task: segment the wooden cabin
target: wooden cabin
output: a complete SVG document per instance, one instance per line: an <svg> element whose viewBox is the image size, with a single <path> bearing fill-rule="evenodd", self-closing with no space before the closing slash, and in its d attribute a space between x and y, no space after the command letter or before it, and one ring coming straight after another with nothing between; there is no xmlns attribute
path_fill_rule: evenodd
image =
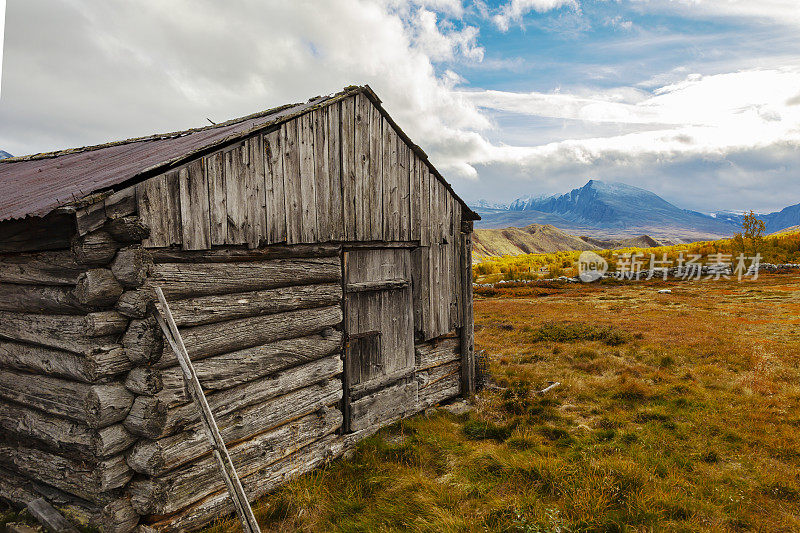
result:
<svg viewBox="0 0 800 533"><path fill-rule="evenodd" d="M471 244L472 221L478 219L392 119L370 87L350 87L342 92L203 128L71 150L3 160L0 165L0 497L18 506L42 495L72 520L115 532L192 530L233 509L174 355L154 319L154 286L163 289L247 494L252 499L337 456L380 427L444 401L474 392Z"/></svg>

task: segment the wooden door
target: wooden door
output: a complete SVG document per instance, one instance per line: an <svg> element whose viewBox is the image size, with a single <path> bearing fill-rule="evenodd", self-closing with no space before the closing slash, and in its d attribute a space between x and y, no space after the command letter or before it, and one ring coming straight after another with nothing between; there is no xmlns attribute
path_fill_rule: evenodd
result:
<svg viewBox="0 0 800 533"><path fill-rule="evenodd" d="M360 249L346 251L344 256L345 326L346 339L345 362L345 429L356 431L397 418L414 407L416 396L412 295L411 290L411 258L409 249L385 248L381 249Z"/></svg>

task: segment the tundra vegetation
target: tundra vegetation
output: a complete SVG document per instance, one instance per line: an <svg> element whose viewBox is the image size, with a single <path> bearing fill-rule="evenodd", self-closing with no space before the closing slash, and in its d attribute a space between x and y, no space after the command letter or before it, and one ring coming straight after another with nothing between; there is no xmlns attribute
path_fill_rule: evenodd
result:
<svg viewBox="0 0 800 533"><path fill-rule="evenodd" d="M486 352L493 384L478 395L472 412L458 415L439 409L393 425L361 444L354 455L294 480L254 506L265 531L463 531L467 532L690 531L797 531L800 527L800 350L798 273L764 274L754 281L650 281L637 283L521 285L475 292L476 349ZM237 531L235 520L224 519L208 531ZM562 384L543 394L537 393L554 381ZM672 294L658 294L661 288L671 288Z"/></svg>
<svg viewBox="0 0 800 533"><path fill-rule="evenodd" d="M611 272L615 270L617 257L623 254L642 254L643 269L649 266L651 253L658 262L665 258L677 266L677 260L682 252L686 258L690 255L702 255L702 263L712 262L716 254L729 254L734 264L738 255L743 253L748 258L746 262L749 267L750 259L757 251L761 257L761 262L778 263L800 263L800 232L790 232L763 237L763 222L749 215L742 232L736 234L733 238L713 241L703 241L686 244L648 248L626 248L610 250L595 250L596 253L608 261ZM474 266L474 281L481 283L495 283L502 280L531 280L557 277L563 275L572 276L576 275L575 266L581 251L561 251L549 253L491 257L484 259Z"/></svg>

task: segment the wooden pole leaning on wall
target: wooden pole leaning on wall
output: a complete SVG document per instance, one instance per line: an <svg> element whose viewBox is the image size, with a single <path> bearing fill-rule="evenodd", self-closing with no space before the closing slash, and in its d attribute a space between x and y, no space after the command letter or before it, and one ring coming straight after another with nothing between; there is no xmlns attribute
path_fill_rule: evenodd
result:
<svg viewBox="0 0 800 533"><path fill-rule="evenodd" d="M244 533L260 533L260 529L251 508L248 500L212 413L170 309L162 291L160 287L155 287L155 292L161 305L164 316L156 310L156 319L163 332L166 339L175 353L181 367L189 391L200 412L200 417L212 447L212 452L218 463L223 478L242 524Z"/></svg>

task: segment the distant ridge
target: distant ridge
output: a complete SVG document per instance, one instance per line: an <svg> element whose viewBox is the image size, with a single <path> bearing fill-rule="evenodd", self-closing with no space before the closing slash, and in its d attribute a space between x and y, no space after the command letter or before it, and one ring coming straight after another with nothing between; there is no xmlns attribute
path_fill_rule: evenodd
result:
<svg viewBox="0 0 800 533"><path fill-rule="evenodd" d="M640 248L654 247L682 243L678 241L665 241L657 240L647 235L642 235L620 240L601 239L583 236L579 237L565 232L551 225L532 224L522 228L482 229L476 229L473 238L473 254L478 259L485 257L512 255L519 255L531 253L550 253L562 251L614 249L633 247Z"/></svg>
<svg viewBox="0 0 800 533"><path fill-rule="evenodd" d="M0 150L0 159L3 159L13 157L12 154L2 150Z"/></svg>
<svg viewBox="0 0 800 533"><path fill-rule="evenodd" d="M624 239L641 235L648 235L658 240L697 241L728 237L739 230L742 215L726 212L709 215L677 207L650 191L622 183L609 183L597 180L589 180L584 186L563 194L544 197L519 198L508 205L490 203L484 200L472 207L482 216L482 220L476 223L476 228L526 227L531 224L552 225L570 234L584 234L603 239ZM758 216L765 221L768 234L790 226L800 225L800 203L786 208L779 212Z"/></svg>

